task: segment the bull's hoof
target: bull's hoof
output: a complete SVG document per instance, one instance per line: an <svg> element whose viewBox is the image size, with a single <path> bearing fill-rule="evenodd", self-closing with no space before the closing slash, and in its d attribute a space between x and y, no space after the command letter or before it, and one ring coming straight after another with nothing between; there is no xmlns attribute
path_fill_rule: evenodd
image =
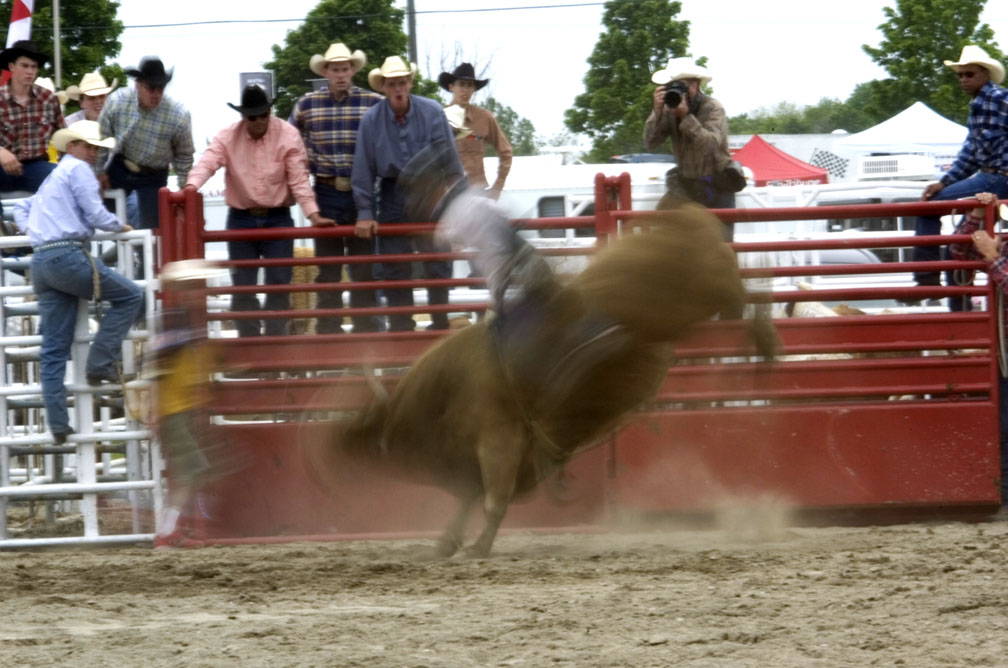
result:
<svg viewBox="0 0 1008 668"><path fill-rule="evenodd" d="M462 551L462 556L469 559L483 559L487 558L490 552L490 548L481 546L477 544L473 544L464 548Z"/></svg>
<svg viewBox="0 0 1008 668"><path fill-rule="evenodd" d="M458 551L461 546L459 542L451 540L439 539L431 550L432 558L439 558L444 559L452 557Z"/></svg>

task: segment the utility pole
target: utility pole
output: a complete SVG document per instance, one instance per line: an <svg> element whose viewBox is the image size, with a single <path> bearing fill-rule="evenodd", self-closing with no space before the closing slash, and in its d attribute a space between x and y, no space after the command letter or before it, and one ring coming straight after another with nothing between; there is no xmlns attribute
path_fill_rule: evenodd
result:
<svg viewBox="0 0 1008 668"><path fill-rule="evenodd" d="M407 0L407 11L408 41L408 60L413 63L417 63L417 52L416 29L415 11L414 0Z"/></svg>
<svg viewBox="0 0 1008 668"><path fill-rule="evenodd" d="M59 0L53 0L52 6L53 16L53 24L54 46L53 50L54 86L55 90L63 90L61 74L61 48L60 25L60 4Z"/></svg>

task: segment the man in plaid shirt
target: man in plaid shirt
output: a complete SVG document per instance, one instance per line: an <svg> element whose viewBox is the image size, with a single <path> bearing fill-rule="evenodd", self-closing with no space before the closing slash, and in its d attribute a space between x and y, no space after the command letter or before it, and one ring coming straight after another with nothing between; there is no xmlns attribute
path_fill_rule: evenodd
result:
<svg viewBox="0 0 1008 668"><path fill-rule="evenodd" d="M291 121L301 133L308 153L310 173L314 176L316 199L324 218L331 219L342 225L356 225L357 217L350 182L358 127L363 113L383 98L353 85L353 77L366 63L366 55L358 49L352 52L344 43L334 43L328 48L325 54L312 56L309 65L311 70L328 81L326 88L305 95L296 105ZM316 256L321 257L374 254L374 242L372 238L350 236L315 239ZM377 303L375 290L351 290L349 305L353 308L375 307ZM342 264L320 265L316 283L337 283L341 280ZM379 331L378 318L371 316L354 316L352 320L354 333ZM322 317L317 319L316 332L321 333L342 333L342 317ZM342 292L337 290L319 292L318 308L342 308ZM372 281L371 264L355 263L348 266L351 281Z"/></svg>
<svg viewBox="0 0 1008 668"><path fill-rule="evenodd" d="M999 197L1008 197L1008 90L999 86L1005 77L1005 67L977 46L964 46L959 62L943 61L956 72L961 89L971 97L968 121L968 135L953 166L938 181L928 185L922 195L922 200L943 201L969 197L981 192L989 192ZM938 235L942 229L939 216L922 216L917 219L915 235ZM940 258L940 248L936 246L920 247L913 248L912 260L917 261L934 261ZM918 272L914 278L919 285L940 285L939 272ZM950 310L969 310L968 301L960 298L951 298ZM954 275L950 271L946 277L949 285L954 284Z"/></svg>
<svg viewBox="0 0 1008 668"><path fill-rule="evenodd" d="M135 79L135 87L116 90L107 100L99 116L102 135L116 137L116 151L109 159L107 151L102 151L98 157L99 179L103 188L123 188L128 194L136 190L139 208L139 227L145 230L159 227L158 208L158 189L166 186L170 167L174 167L180 188L184 186L193 164L194 151L190 113L178 102L164 95L165 87L172 79L172 71L166 71L159 57L145 56L137 68L127 68L125 73Z"/></svg>
<svg viewBox="0 0 1008 668"><path fill-rule="evenodd" d="M11 72L11 78L7 85L0 87L0 187L0 191L24 190L34 193L56 165L49 162L48 147L53 134L64 127L64 120L58 99L52 92L34 84L40 67L48 60L32 40L20 40L0 54L0 64Z"/></svg>

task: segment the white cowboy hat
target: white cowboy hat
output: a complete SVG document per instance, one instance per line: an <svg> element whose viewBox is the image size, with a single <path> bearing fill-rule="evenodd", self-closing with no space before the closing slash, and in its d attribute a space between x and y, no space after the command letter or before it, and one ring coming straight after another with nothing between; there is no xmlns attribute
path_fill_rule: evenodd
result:
<svg viewBox="0 0 1008 668"><path fill-rule="evenodd" d="M68 93L61 91L57 92L53 81L51 78L43 77L39 77L35 79L34 84L38 85L43 88L53 93L57 98L60 104L62 105L66 104L68 97Z"/></svg>
<svg viewBox="0 0 1008 668"><path fill-rule="evenodd" d="M963 48L958 62L945 60L944 64L949 67L958 72L960 67L971 64L979 65L988 71L990 80L996 84L1001 84L1005 77L1005 68L1001 63L991 58L984 49L975 45L968 45Z"/></svg>
<svg viewBox="0 0 1008 668"><path fill-rule="evenodd" d="M328 62L349 62L353 65L355 70L359 70L364 67L367 61L366 56L362 51L358 50L351 52L347 46L343 43L334 43L329 46L324 55L317 54L312 56L309 63L310 68L315 74L325 77L325 64Z"/></svg>
<svg viewBox="0 0 1008 668"><path fill-rule="evenodd" d="M52 137L52 142L58 152L66 152L67 145L72 141L82 141L95 146L106 148L114 148L116 141L114 137L108 137L101 140L99 123L95 121L82 120L71 124L68 128L57 130Z"/></svg>
<svg viewBox="0 0 1008 668"><path fill-rule="evenodd" d="M381 91L385 79L399 77L416 75L417 71L417 67L415 63L408 63L399 56L389 56L385 60L380 68L372 69L368 75L369 84L373 90Z"/></svg>
<svg viewBox="0 0 1008 668"><path fill-rule="evenodd" d="M696 78L700 80L701 86L711 81L712 77L708 70L695 64L691 58L687 57L676 58L670 59L665 67L655 72L651 78L654 83L661 84L665 84L671 81L683 79Z"/></svg>
<svg viewBox="0 0 1008 668"><path fill-rule="evenodd" d="M472 134L472 130L465 126L465 116L466 110L459 105L451 105L443 109L450 126L456 131L456 138L464 138Z"/></svg>
<svg viewBox="0 0 1008 668"><path fill-rule="evenodd" d="M66 90L66 94L70 100L79 100L81 95L94 96L108 95L113 90L117 87L118 79L114 79L109 85L99 72L95 71L84 75L79 85L71 85Z"/></svg>
<svg viewBox="0 0 1008 668"><path fill-rule="evenodd" d="M216 264L203 259L190 259L166 263L161 269L159 276L162 282L194 280L204 280L217 277L229 276L229 272Z"/></svg>

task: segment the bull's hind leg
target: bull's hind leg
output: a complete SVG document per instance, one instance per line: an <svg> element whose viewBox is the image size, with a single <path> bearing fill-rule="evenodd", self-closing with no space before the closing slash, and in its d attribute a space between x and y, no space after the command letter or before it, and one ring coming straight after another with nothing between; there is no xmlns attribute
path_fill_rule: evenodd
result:
<svg viewBox="0 0 1008 668"><path fill-rule="evenodd" d="M505 516L515 489L517 476L525 448L523 429L518 425L488 425L485 429L477 449L484 490L484 528L475 542L464 550L466 555L472 557L484 557L489 554L501 523Z"/></svg>
<svg viewBox="0 0 1008 668"><path fill-rule="evenodd" d="M462 545L464 530L472 507L479 495L479 491L475 490L470 494L458 496L459 503L456 513L435 545L435 552L436 556L444 558L450 557L456 553Z"/></svg>

